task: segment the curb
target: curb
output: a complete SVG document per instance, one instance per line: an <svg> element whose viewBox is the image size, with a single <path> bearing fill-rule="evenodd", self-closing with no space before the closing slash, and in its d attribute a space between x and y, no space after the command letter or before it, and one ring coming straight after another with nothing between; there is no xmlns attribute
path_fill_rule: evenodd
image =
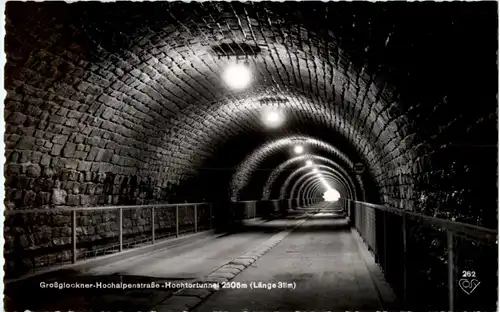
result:
<svg viewBox="0 0 500 312"><path fill-rule="evenodd" d="M351 232L357 243L359 251L368 270L370 274L371 279L379 297L379 301L381 305L382 310L392 309L396 301L396 297L392 288L386 281L382 270L376 262L374 257L368 249L364 244L362 238L357 231L353 228L351 228Z"/></svg>
<svg viewBox="0 0 500 312"><path fill-rule="evenodd" d="M286 229L274 235L269 239L250 251L228 262L209 274L204 278L196 282L203 283L213 283L219 285L219 287L208 289L182 289L176 292L169 298L152 308L151 311L163 312L190 311L207 299L212 293L216 292L220 288L220 284L231 280L265 254L290 234L290 233L309 219L310 215L301 220L295 221L295 225L288 225Z"/></svg>

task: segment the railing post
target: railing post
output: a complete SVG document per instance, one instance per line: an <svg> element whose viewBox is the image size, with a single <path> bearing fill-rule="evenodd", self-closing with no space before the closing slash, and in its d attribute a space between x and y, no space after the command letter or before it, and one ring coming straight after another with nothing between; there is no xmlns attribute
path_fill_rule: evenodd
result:
<svg viewBox="0 0 500 312"><path fill-rule="evenodd" d="M195 203L194 208L194 230L196 234L197 231L197 206Z"/></svg>
<svg viewBox="0 0 500 312"><path fill-rule="evenodd" d="M407 247L406 226L406 218L403 214L402 219L402 223L403 253L403 287L404 303L407 304Z"/></svg>
<svg viewBox="0 0 500 312"><path fill-rule="evenodd" d="M119 250L120 252L123 251L123 209L121 208L119 208Z"/></svg>
<svg viewBox="0 0 500 312"><path fill-rule="evenodd" d="M155 244L155 209L153 206L151 209L151 216L152 232L152 244Z"/></svg>
<svg viewBox="0 0 500 312"><path fill-rule="evenodd" d="M449 310L453 312L454 310L454 257L453 234L452 232L448 230L447 232L448 266L448 298Z"/></svg>
<svg viewBox="0 0 500 312"><path fill-rule="evenodd" d="M211 230L213 226L212 224L213 220L212 222L213 217L212 212L212 205L210 202L209 207L209 219L210 217L209 224Z"/></svg>
<svg viewBox="0 0 500 312"><path fill-rule="evenodd" d="M383 216L383 226L384 226L383 231L383 235L384 253L384 270L386 273L387 275L387 215L386 211L382 210Z"/></svg>
<svg viewBox="0 0 500 312"><path fill-rule="evenodd" d="M77 257L77 253L76 249L77 245L77 236L76 229L77 221L76 214L76 210L72 210L74 211L71 211L72 221L72 263L76 263Z"/></svg>
<svg viewBox="0 0 500 312"><path fill-rule="evenodd" d="M178 239L179 235L179 206L175 206L176 208L176 236Z"/></svg>

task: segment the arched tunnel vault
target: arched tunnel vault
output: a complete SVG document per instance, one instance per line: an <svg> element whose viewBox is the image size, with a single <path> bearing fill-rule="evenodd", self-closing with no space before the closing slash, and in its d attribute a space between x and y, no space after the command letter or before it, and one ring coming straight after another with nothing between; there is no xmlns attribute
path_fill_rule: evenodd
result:
<svg viewBox="0 0 500 312"><path fill-rule="evenodd" d="M304 190L304 194L303 194L302 198L315 197L321 197L325 192L325 191L321 184L323 182L317 181L316 181L309 184L306 190Z"/></svg>
<svg viewBox="0 0 500 312"><path fill-rule="evenodd" d="M317 177L312 174L307 174L302 177L300 182L294 187L291 193L294 198L300 198L304 197L305 193L305 187L311 183L317 181L321 183L321 178ZM319 171L325 180L333 182L332 188L336 189L340 192L343 197L348 198L355 198L350 189L348 188L333 175L327 171Z"/></svg>
<svg viewBox="0 0 500 312"><path fill-rule="evenodd" d="M355 199L357 198L354 186L347 181L334 169L327 166L323 166L318 168L318 173L326 173L324 172L330 173L332 178L335 179L336 183L344 190L343 195L351 199ZM300 178L296 180L290 189L290 196L294 197L296 193L295 194L295 190L300 191L303 186L304 180L308 177L315 174L314 172L309 172L303 174Z"/></svg>
<svg viewBox="0 0 500 312"><path fill-rule="evenodd" d="M296 192L294 194L299 198L304 195L306 190L310 183L317 181L321 183L323 179L328 182L329 181L334 184L329 185L333 188L339 190L344 197L349 198L355 199L356 198L351 189L349 188L341 181L334 175L326 174L329 171L320 171L321 175L321 179L320 177L309 176L295 188ZM306 175L302 176L306 178Z"/></svg>
<svg viewBox="0 0 500 312"><path fill-rule="evenodd" d="M314 174L313 170L320 172L321 171L326 171L330 172L341 179L338 180L344 180L341 174L334 168L324 165L316 165L312 168L306 167L302 167L297 169L290 174L282 185L281 184L279 195L280 193L280 199L285 199L292 189L297 186L297 182L306 175L310 174ZM352 188L350 186L347 182L347 186L350 190ZM294 182L293 182L295 178L299 178Z"/></svg>
<svg viewBox="0 0 500 312"><path fill-rule="evenodd" d="M336 188L340 188L342 191L342 195L347 198L353 199L357 198L350 186L345 184L345 182L340 179L337 172L333 169L326 166L323 167L318 169L317 173L312 172L308 172L304 174L298 179L294 182L289 191L285 190L285 194L289 194L291 198L297 198L300 191L309 178L313 177L318 174L316 173L323 174L327 173L330 178L335 180Z"/></svg>
<svg viewBox="0 0 500 312"><path fill-rule="evenodd" d="M460 214L471 216L477 208L484 220L489 212L474 204L473 198L481 195L483 191L455 181L479 181L484 165L496 163L488 151L481 164L469 165L478 153L470 144L495 145L497 137L480 135L496 127L496 92L476 94L465 90L497 89L476 70L494 67L496 47L478 39L475 33L490 35L484 14L445 14L440 10L403 9L398 6L373 6L369 3L355 7L332 3L68 3L10 3L6 5L6 48L5 89L6 205L11 208L137 203L156 201L191 200L194 179L201 188L217 183L220 194L233 192L244 186L257 162L246 162L244 155L249 155L265 143L297 136L308 136L335 147L337 153L327 155L349 170L353 162L362 162L366 168L365 178L373 181L377 201L391 206L418 209L425 212L460 210ZM243 91L229 90L219 78L232 52L226 46L246 51L253 78L251 86ZM283 128L272 132L260 123L260 109L267 106L281 107L288 117ZM464 40L482 51L492 51L489 57L478 57L476 66L458 69L447 51L470 58L475 50L462 47ZM229 165L217 161L217 150L227 150L227 157L237 169L234 180L228 173L221 180L218 170ZM200 180L195 179L208 163L216 169ZM435 43L434 58L426 61L428 42ZM432 26L439 21L449 26L438 28ZM421 26L419 31L411 30L417 22ZM458 77L477 77L465 82ZM481 105L464 105L460 103L485 103ZM421 25L420 18L431 22ZM455 90L464 90L459 96Z"/></svg>
<svg viewBox="0 0 500 312"><path fill-rule="evenodd" d="M237 94L229 92L216 78L227 62L213 56L213 50L220 40L207 35L195 21L205 18L214 18L205 5L199 5L199 12L182 18L173 13L180 6L159 6L169 10L166 18L170 24L137 30L142 35L122 53L106 50L106 39L93 37L93 30L83 25L79 32L86 44L97 44L93 62L69 63L68 54L59 54L61 48L46 47L31 54L36 60L25 64L37 66L41 73L56 60L60 67L70 67L71 71L60 70L55 77L43 77L27 67L18 73L18 78L30 76L34 89L42 89L56 79L50 90L58 97L46 107L57 114L48 120L52 146L43 149L50 155L46 161L58 169L74 170L68 174L78 175L87 168L99 175L112 172L96 180L112 179L114 184L129 186L124 180L131 174L138 177L153 198L160 197L191 174L196 174L196 169L224 137L217 134L223 131L228 135L260 129L255 113L252 120L252 108L260 107L262 98L278 95L289 101L285 107L289 116L298 115L295 119L325 125L348 140L359 144L351 144L363 156L379 157L387 144L373 145L352 122L349 117L357 116L362 119L373 137L387 138L384 134L388 114L383 114L383 93L372 82L371 89L364 84L376 80L365 73L356 73L350 63L344 68L345 53L337 47L335 51L337 57L321 55L323 40L318 43L317 53L302 52L292 57L287 45L270 35L275 25L262 24L259 33L255 33L250 22L239 32L252 33L252 42L267 45L267 52L251 59L257 82L248 91ZM70 115L75 117L63 131L72 131L71 138L58 135L57 122ZM242 41L231 29L220 29L225 40ZM71 15L87 14L73 11L77 6L70 7L50 6ZM355 98L363 96L372 110L361 110ZM69 77L82 78L72 90L65 81ZM304 80L313 67L320 80ZM175 29L186 31L176 37L169 32ZM252 21L264 22L256 10ZM345 86L341 94L331 88L339 85ZM56 109L56 102L64 99L62 109ZM300 40L291 33L287 38L293 42ZM98 71L84 73L85 65ZM53 158L63 155L62 164ZM86 164L75 164L75 160L83 160ZM78 106L84 96L85 104ZM99 21L92 26L100 27ZM240 13L247 10L244 5ZM356 81L356 87L350 87ZM65 100L67 94L71 100Z"/></svg>
<svg viewBox="0 0 500 312"><path fill-rule="evenodd" d="M253 173L263 161L267 157L275 153L288 150L292 151L294 146L298 144L303 145L305 149L319 149L325 151L339 161L345 167L350 168L353 166L353 162L343 153L339 151L336 147L324 141L306 136L290 136L285 138L270 142L253 151L238 167L232 179L231 188L233 191L233 196L237 197L241 189L247 185Z"/></svg>
<svg viewBox="0 0 500 312"><path fill-rule="evenodd" d="M349 190L344 187L340 181L334 177L329 175L327 175L322 178L317 178L317 179L320 183L324 183L320 180L324 179L326 182L330 182L334 184L329 183L332 188L335 189L340 190L342 194L343 193L345 197L352 197L352 195ZM307 186L314 181L316 177L308 177L297 187L294 190L294 195L292 195L296 198L301 198L305 195L304 191L305 187ZM325 186L325 191L327 190Z"/></svg>
<svg viewBox="0 0 500 312"><path fill-rule="evenodd" d="M314 196L318 196L324 194L324 192L320 192L319 190L321 189L321 185L319 183L321 182L316 182L312 184L311 183L312 187L310 187L303 193L305 194L304 197L308 197L309 196L313 197Z"/></svg>
<svg viewBox="0 0 500 312"><path fill-rule="evenodd" d="M335 162L328 158L322 156L309 154L305 154L290 159L284 162L274 169L269 176L264 186L263 191L263 199L269 199L272 194L273 186L278 178L287 168L297 164L306 164L306 161L310 160L314 163L325 163L331 166L334 166L342 175L350 183L351 187L356 187L351 177L347 171L341 166Z"/></svg>
<svg viewBox="0 0 500 312"><path fill-rule="evenodd" d="M314 197L325 194L325 190L322 184L322 182L317 179L309 179L311 180L305 182L301 187L298 192L300 197L303 198ZM331 179L327 176L324 177L327 182ZM337 188L333 187L333 189L337 190L341 195L341 193ZM318 191L321 190L323 191Z"/></svg>

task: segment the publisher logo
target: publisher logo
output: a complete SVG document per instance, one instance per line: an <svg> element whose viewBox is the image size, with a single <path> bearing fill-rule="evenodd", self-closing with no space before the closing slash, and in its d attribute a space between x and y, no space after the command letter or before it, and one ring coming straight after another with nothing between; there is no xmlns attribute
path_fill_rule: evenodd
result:
<svg viewBox="0 0 500 312"><path fill-rule="evenodd" d="M470 295L479 285L480 283L481 282L476 279L471 279L463 278L459 280L459 285L462 290L467 294Z"/></svg>

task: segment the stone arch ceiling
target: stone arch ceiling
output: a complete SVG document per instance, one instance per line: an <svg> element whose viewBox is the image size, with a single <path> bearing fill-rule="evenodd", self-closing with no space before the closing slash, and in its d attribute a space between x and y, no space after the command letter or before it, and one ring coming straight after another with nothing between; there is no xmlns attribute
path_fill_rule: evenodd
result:
<svg viewBox="0 0 500 312"><path fill-rule="evenodd" d="M287 195L289 195L292 187L297 184L297 180L298 181L305 175L314 174L308 167L302 167L297 169L290 173L284 183L281 185L279 195L280 193L280 199L287 199ZM319 172L331 171L330 172L340 176L342 175L336 169L326 165L318 164L320 165L315 165L315 169Z"/></svg>
<svg viewBox="0 0 500 312"><path fill-rule="evenodd" d="M241 162L234 175L231 183L234 196L237 196L241 188L248 183L248 181L251 177L252 172L256 170L262 161L274 153L288 149L293 149L293 146L298 143L304 144L306 149L310 149L313 148L327 151L332 156L340 161L342 165L348 168L352 167L353 163L347 156L332 145L320 140L306 136L290 136L274 141L268 143L256 149Z"/></svg>
<svg viewBox="0 0 500 312"><path fill-rule="evenodd" d="M191 176L229 139L240 139L258 134L267 140L315 132L321 140L330 141L351 158L363 162L382 193L381 200L400 207L427 190L411 187L426 178L423 174L437 162L430 154L454 129L467 136L466 129L478 129L489 122L495 111L489 104L475 110L456 109L449 113L448 108L461 99L472 99L473 95L454 96L450 89L464 85L453 79L453 65L440 50L449 44L457 54L470 55L470 50L460 52L458 38L482 45L467 27L472 24L481 31L485 27L483 11L459 7L446 15L440 7L401 10L399 6L366 4L355 7L336 3L177 3L73 3L11 3L7 4L6 41L7 56L6 75L7 98L5 104L8 172L25 174L27 181L7 180L15 206L28 206L50 202L50 189L36 201L18 199L35 196L23 185L39 179L61 179L73 203L98 200L86 190L73 191L79 182L94 183L98 189L107 178L112 179L114 200L119 202L121 184L128 190L132 175L149 186L158 200ZM253 85L241 92L230 91L221 83L220 74L227 61L212 54L221 43L243 44L262 47L263 53L249 59L254 75ZM260 125L257 106L270 97L279 97L285 100L281 105L289 115L288 126L284 131L270 133ZM433 20L437 15L445 26L440 33L429 23L421 25L418 32L410 28L420 19ZM434 43L434 60L426 61L429 40ZM492 55L488 58L478 58L476 65L481 67ZM492 101L485 94L475 100ZM430 73L425 71L435 69L440 63L442 70ZM248 152L257 146L247 146Z"/></svg>
<svg viewBox="0 0 500 312"><path fill-rule="evenodd" d="M297 191L298 196L303 197L313 197L324 194L324 187L322 186L322 182L309 178L304 184L298 192ZM328 176L325 176L325 180L326 180L331 183L335 180L331 180ZM310 196L307 195L309 194Z"/></svg>
<svg viewBox="0 0 500 312"><path fill-rule="evenodd" d="M291 198L299 198L305 186L316 178L319 183L322 183L320 179L313 176L313 173L309 173L300 177L290 188L289 192ZM335 189L339 190L341 194L345 197L354 197L350 194L349 190L343 182L338 179L335 175L329 174L329 170L320 171L322 178L328 182L334 182L330 185Z"/></svg>
<svg viewBox="0 0 500 312"><path fill-rule="evenodd" d="M271 173L267 179L264 185L262 199L269 199L272 193L273 187L277 179L283 172L286 168L294 164L301 163L305 163L305 161L309 160L321 163L326 163L331 166L333 166L340 172L342 177L347 184L354 188L355 188L353 181L350 176L340 165L328 158L316 155L306 154L291 158L285 162L276 167Z"/></svg>

